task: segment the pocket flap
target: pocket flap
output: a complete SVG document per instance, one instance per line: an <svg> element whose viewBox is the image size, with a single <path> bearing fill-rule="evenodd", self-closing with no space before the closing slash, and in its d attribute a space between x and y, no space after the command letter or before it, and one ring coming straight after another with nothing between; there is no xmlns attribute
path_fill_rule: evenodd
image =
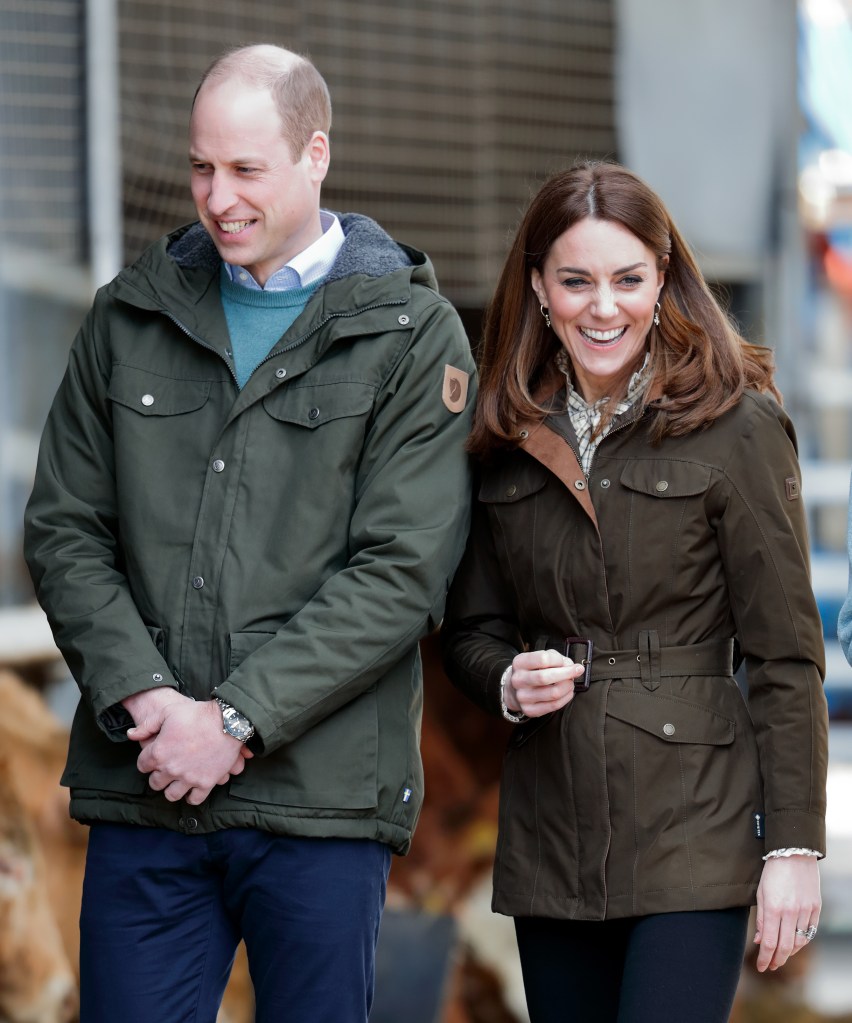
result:
<svg viewBox="0 0 852 1023"><path fill-rule="evenodd" d="M735 724L734 720L705 705L697 704L679 697L636 689L627 690L611 687L607 699L607 715L651 733L667 742L724 745L732 743L735 736Z"/></svg>
<svg viewBox="0 0 852 1023"><path fill-rule="evenodd" d="M699 463L661 459L630 459L622 470L620 481L628 489L659 498L675 498L695 495L704 492L709 485L711 473L710 467Z"/></svg>
<svg viewBox="0 0 852 1023"><path fill-rule="evenodd" d="M174 379L132 367L119 365L114 367L107 394L109 399L146 416L170 416L194 411L202 407L208 399L211 385L210 381Z"/></svg>
<svg viewBox="0 0 852 1023"><path fill-rule="evenodd" d="M375 399L376 387L360 381L336 381L334 382L284 385L264 398L262 403L268 414L279 421L291 423L313 429L335 419L363 415L371 411Z"/></svg>
<svg viewBox="0 0 852 1023"><path fill-rule="evenodd" d="M478 501L489 504L506 504L513 503L541 490L546 484L548 477L548 471L535 465L525 465L515 473L501 472L492 476L486 476L479 486Z"/></svg>
<svg viewBox="0 0 852 1023"><path fill-rule="evenodd" d="M245 632L231 633L229 637L229 674L233 673L242 663L248 657L261 647L272 640L276 634L272 632Z"/></svg>

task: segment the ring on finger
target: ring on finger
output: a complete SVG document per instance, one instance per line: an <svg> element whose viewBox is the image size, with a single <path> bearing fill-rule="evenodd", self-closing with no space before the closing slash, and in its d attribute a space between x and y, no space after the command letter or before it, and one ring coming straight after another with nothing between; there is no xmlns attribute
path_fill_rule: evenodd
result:
<svg viewBox="0 0 852 1023"><path fill-rule="evenodd" d="M795 932L796 936L802 937L809 942L817 935L817 928L814 924L805 929L797 928Z"/></svg>

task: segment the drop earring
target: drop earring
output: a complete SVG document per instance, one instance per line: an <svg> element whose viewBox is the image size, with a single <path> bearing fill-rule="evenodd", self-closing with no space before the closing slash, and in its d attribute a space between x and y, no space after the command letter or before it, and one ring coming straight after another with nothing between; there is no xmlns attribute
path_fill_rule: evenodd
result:
<svg viewBox="0 0 852 1023"><path fill-rule="evenodd" d="M545 321L548 328L551 328L551 321L549 317L549 312L547 308L541 303L540 308L541 314Z"/></svg>
<svg viewBox="0 0 852 1023"><path fill-rule="evenodd" d="M661 306L658 301L655 305L655 311L653 321L655 326L659 327L660 323L660 319L659 314L661 310Z"/></svg>

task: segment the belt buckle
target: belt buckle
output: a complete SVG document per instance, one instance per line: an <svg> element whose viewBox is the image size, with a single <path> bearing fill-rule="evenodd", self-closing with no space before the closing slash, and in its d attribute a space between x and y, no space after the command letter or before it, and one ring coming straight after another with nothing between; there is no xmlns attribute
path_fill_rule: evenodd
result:
<svg viewBox="0 0 852 1023"><path fill-rule="evenodd" d="M566 637L564 645L564 655L585 667L584 675L574 681L574 692L584 692L590 688L593 647L593 642L586 637ZM585 656L578 661L572 657L570 652L572 647L579 645L585 647Z"/></svg>

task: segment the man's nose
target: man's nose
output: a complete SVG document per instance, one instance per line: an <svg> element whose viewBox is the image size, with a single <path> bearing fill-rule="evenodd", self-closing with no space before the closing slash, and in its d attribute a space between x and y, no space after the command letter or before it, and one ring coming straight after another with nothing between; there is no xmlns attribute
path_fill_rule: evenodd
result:
<svg viewBox="0 0 852 1023"><path fill-rule="evenodd" d="M228 177L225 175L214 173L210 180L210 189L207 201L208 212L214 217L223 215L233 206L236 198Z"/></svg>

